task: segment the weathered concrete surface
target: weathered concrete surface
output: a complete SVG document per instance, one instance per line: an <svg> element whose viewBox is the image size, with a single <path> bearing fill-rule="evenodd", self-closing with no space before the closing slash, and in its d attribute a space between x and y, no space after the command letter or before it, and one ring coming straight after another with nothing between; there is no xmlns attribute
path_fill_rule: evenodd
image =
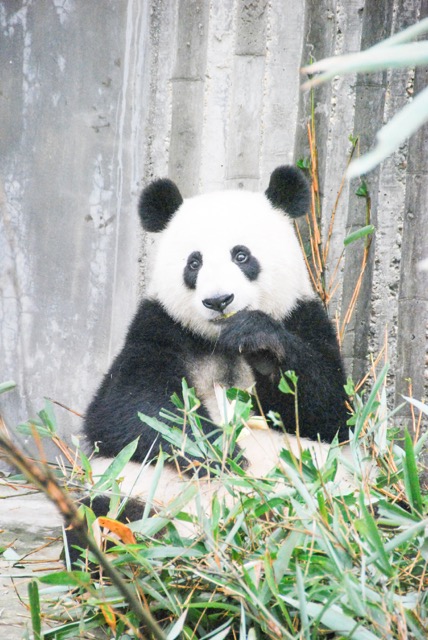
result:
<svg viewBox="0 0 428 640"><path fill-rule="evenodd" d="M356 380L363 378L367 370L367 356L369 341L370 304L368 304L373 286L373 269L376 239L372 237L367 264L362 281L360 293L343 340L343 354L348 373ZM360 74L357 79L355 93L356 99L353 135L359 137L361 154L371 150L377 131L382 127L387 85L387 72L380 72L375 74ZM351 181L348 197L346 233L349 234L371 223L377 228L377 218L380 171L378 167L365 178L370 198L370 211L368 215L366 199L355 195L361 180L357 179ZM381 0L375 3L366 3L362 26L361 49L367 49L390 35L393 16L393 4L388 0ZM344 310L349 308L358 276L361 269L363 242L356 242L347 248L344 266L342 304Z"/></svg>
<svg viewBox="0 0 428 640"><path fill-rule="evenodd" d="M1 379L14 379L19 385L2 403L3 414L10 425L33 415L42 405L43 395L52 397L81 412L119 345L136 302L138 281L139 230L134 212L144 163L142 142L147 80L145 51L148 4L130 1L125 3L49 2L0 2L1 49L0 142L0 269ZM81 425L64 413L61 428L63 434Z"/></svg>
<svg viewBox="0 0 428 640"><path fill-rule="evenodd" d="M62 540L61 519L53 505L40 494L15 488L0 480L0 545L2 549L6 547L17 555L15 559L7 560L1 552L0 557L0 637L10 640L21 640L26 630L31 630L31 618L29 610L25 605L28 601L28 585L31 580L46 573L62 569L63 565L60 559Z"/></svg>
<svg viewBox="0 0 428 640"><path fill-rule="evenodd" d="M416 138L410 139L407 169L406 196L403 226L402 258L400 268L400 283L398 299L397 373L396 401L399 402L402 394L408 395L408 385L405 378L411 378L414 396L421 397L426 389L428 369L427 365L428 359L427 341L428 329L428 274L419 270L418 265L428 254L428 127L426 124ZM428 68L416 69L414 84L415 94L428 87ZM419 374L425 369L425 379ZM425 6L428 10L428 1Z"/></svg>
<svg viewBox="0 0 428 640"><path fill-rule="evenodd" d="M273 167L308 155L306 124L310 111L309 94L300 92L300 64L328 55L355 51L427 15L427 0L308 0L299 4L290 0L212 2L173 0L84 2L0 1L0 125L2 132L0 140L0 379L16 379L18 390L1 398L2 413L11 427L41 409L43 396L50 396L81 413L119 346L145 283L152 240L140 236L135 208L139 190L149 179L170 174L186 195L222 188L265 189ZM422 132L411 145L411 165L406 144L368 179L372 202L372 215L378 226L360 301L343 345L349 369L357 376L368 368L367 350L376 355L383 345L386 327L391 363L391 397L401 392L409 375L420 397L428 391L422 370L427 341L424 337L426 274L417 273L411 254L417 241L417 255L428 256L426 225L421 214L412 222L407 212L427 210L423 178L427 166ZM405 70L371 77L337 79L314 92L324 230L327 226L350 151L349 134L360 135L364 149L372 147L377 127L408 101L420 81ZM364 201L355 197L354 183L345 185L337 210L328 265L328 279L333 275L347 232L364 222ZM347 251L338 272L344 271L329 311L343 315L358 275L362 247L355 245ZM81 420L59 409L59 430L64 437L80 428Z"/></svg>

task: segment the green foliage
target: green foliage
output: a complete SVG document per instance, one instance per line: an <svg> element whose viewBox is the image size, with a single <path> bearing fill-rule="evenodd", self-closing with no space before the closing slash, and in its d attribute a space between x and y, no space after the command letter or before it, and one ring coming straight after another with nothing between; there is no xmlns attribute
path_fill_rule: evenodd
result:
<svg viewBox="0 0 428 640"><path fill-rule="evenodd" d="M364 238L374 233L375 229L374 225L367 225L363 227L348 235L344 240L344 245L347 246L352 243L359 239Z"/></svg>
<svg viewBox="0 0 428 640"><path fill-rule="evenodd" d="M52 437L56 434L56 421L53 404L50 400L45 399L45 407L38 413L38 417L21 424L17 426L17 431L24 436L32 436L39 435L41 438Z"/></svg>
<svg viewBox="0 0 428 640"><path fill-rule="evenodd" d="M41 625L41 617L40 602L38 584L34 579L28 585L28 594L31 613L32 626L34 638L34 640L42 640Z"/></svg>
<svg viewBox="0 0 428 640"><path fill-rule="evenodd" d="M311 166L311 161L310 157L305 157L300 159L299 159L296 164L301 169L306 170L310 170Z"/></svg>
<svg viewBox="0 0 428 640"><path fill-rule="evenodd" d="M15 388L16 387L16 383L13 381L5 381L7 382L0 383L0 394L7 392Z"/></svg>
<svg viewBox="0 0 428 640"><path fill-rule="evenodd" d="M107 552L115 566L148 606L169 639L248 638L349 638L367 640L378 638L427 638L428 626L426 565L428 558L428 518L418 476L419 445L407 431L403 440L392 441L384 391L388 367L384 367L366 398L357 394L352 384L347 387L352 392L354 409L350 447L352 458L344 458L335 442L321 469L311 452L303 450L298 458L285 446L277 466L266 478L253 478L240 468L233 457L232 434L242 430L242 419L249 415L250 395L231 389L226 398L234 404L234 415L213 447L199 434L201 456L206 465L223 458L222 447L226 447L229 468L224 469L219 480L222 491L213 495L209 514L198 501L198 481L190 482L168 507L155 516L147 509L141 521L131 526L138 543L125 545L120 539ZM103 625L109 638L137 638L136 621L116 587L103 577L90 577L83 562L80 570L50 574L40 580L40 595L58 610L64 607L66 619L56 630L48 631L44 638L72 638ZM183 385L183 399L176 397L177 415L165 414L172 441L182 455L195 450L182 435L183 424L192 419L196 434L201 425L193 390ZM284 392L296 393L299 380L289 371L282 382ZM194 523L195 535L181 533L180 522ZM104 479L94 481L96 487L112 484L111 467ZM352 482L338 481L339 470L347 469ZM165 453L160 458L154 483L158 481L165 461ZM127 449L118 466L118 475L131 451ZM161 430L161 421L152 422L155 432ZM32 605L37 625L37 606L33 598ZM371 453L377 453L376 474ZM162 536L153 537L163 527Z"/></svg>

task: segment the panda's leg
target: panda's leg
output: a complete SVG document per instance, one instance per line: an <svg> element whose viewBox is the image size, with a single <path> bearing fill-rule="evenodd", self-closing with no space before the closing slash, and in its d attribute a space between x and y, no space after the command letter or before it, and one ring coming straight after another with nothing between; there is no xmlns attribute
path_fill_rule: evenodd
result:
<svg viewBox="0 0 428 640"><path fill-rule="evenodd" d="M203 514L209 516L213 497L215 493L220 499L227 493L221 480L207 476L200 478L196 475L192 477L180 475L173 466L165 465L159 477L156 479L156 468L152 465L129 462L120 473L120 496L127 501L120 514L110 514L121 523L133 522L141 519L151 493L151 515L158 514L168 516L169 507L193 485L196 489L194 496L183 505L182 510L193 517L193 522L174 519L174 524L179 534L184 537L193 537L200 533L200 524L198 520L198 515ZM103 493L93 497L86 496L81 503L91 507L96 517L107 516L110 508L111 493ZM109 458L95 458L92 462L92 472L95 482L103 475L113 460ZM73 531L69 529L66 533L70 557L73 564L80 557L80 553L74 546L81 546ZM157 485L153 491L154 481Z"/></svg>
<svg viewBox="0 0 428 640"><path fill-rule="evenodd" d="M289 450L299 459L303 450L310 450L315 466L320 469L325 465L331 446L329 444L287 434L268 428L263 429L255 428L246 430L246 436L239 439L239 444L248 462L247 473L258 478L263 478L278 465L286 472L285 464L281 461L280 454L283 449ZM339 464L334 483L340 492L347 492L353 490L356 485L354 476L343 464ZM341 457L345 459L352 465L353 461L350 446L340 446Z"/></svg>
<svg viewBox="0 0 428 640"><path fill-rule="evenodd" d="M108 494L102 494L92 497L86 496L79 501L80 504L90 507L96 517L105 517L109 513L111 496ZM115 519L124 524L138 520L143 516L144 504L140 500L131 498L127 501L125 509L115 516ZM65 543L67 546L68 554L72 566L81 558L81 554L82 542L75 533L74 528L70 527L65 530Z"/></svg>

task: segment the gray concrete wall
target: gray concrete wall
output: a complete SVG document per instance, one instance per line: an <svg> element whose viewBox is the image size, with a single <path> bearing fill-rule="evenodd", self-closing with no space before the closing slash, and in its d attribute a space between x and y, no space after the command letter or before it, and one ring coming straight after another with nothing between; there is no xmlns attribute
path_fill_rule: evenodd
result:
<svg viewBox="0 0 428 640"><path fill-rule="evenodd" d="M0 380L16 379L18 390L0 398L3 413L9 426L36 413L46 395L82 412L118 347L144 287L151 239L142 237L137 225L136 202L140 188L154 177L170 175L186 195L223 188L265 189L272 168L308 155L306 127L310 96L299 91L301 64L325 56L364 48L428 14L427 0L276 0L253 2L242 0L130 0L4 1L0 1L0 132L0 294ZM427 394L426 363L427 275L416 271L417 258L428 256L426 128L367 178L377 233L371 247L360 300L343 344L348 371L358 378L367 368L367 353L378 354L388 333L391 366L391 400L406 388L405 378L412 377L416 397ZM326 227L345 170L351 133L360 136L361 152L372 146L377 128L426 83L426 71L403 71L337 79L315 91L315 106L323 216ZM365 202L354 195L358 182L346 183L338 206L329 261L329 278L341 253L344 237L364 220ZM348 249L330 313L343 313L354 286L361 258L361 244ZM80 421L64 411L57 410L63 434L80 428Z"/></svg>

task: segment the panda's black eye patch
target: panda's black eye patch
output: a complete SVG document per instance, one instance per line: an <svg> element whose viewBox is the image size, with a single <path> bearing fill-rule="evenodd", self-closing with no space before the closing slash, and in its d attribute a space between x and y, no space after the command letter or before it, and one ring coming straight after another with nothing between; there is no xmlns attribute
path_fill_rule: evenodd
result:
<svg viewBox="0 0 428 640"><path fill-rule="evenodd" d="M237 245L231 249L231 256L233 261L250 281L256 280L261 270L258 260L253 256L248 248L243 245Z"/></svg>
<svg viewBox="0 0 428 640"><path fill-rule="evenodd" d="M202 255L199 251L196 251L191 253L188 257L183 276L185 285L190 289L195 289L197 280L198 273L203 264Z"/></svg>

